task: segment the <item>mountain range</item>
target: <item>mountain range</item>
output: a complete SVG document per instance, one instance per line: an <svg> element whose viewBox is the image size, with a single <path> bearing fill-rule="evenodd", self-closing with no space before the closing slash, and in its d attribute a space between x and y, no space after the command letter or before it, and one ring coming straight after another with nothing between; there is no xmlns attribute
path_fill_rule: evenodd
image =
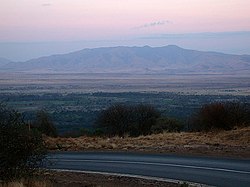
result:
<svg viewBox="0 0 250 187"><path fill-rule="evenodd" d="M0 67L5 66L7 64L11 63L11 61L7 59L3 58L0 58Z"/></svg>
<svg viewBox="0 0 250 187"><path fill-rule="evenodd" d="M9 72L19 72L42 73L63 73L67 72L72 73L164 73L168 74L189 73L215 73L228 74L226 73L235 74L250 74L250 55L234 55L215 52L206 52L194 50L184 49L174 45L170 45L162 47L151 47L147 46L141 47L107 47L90 49L86 49L66 54L61 54L43 57L22 62L10 62L9 60L0 58L0 71Z"/></svg>

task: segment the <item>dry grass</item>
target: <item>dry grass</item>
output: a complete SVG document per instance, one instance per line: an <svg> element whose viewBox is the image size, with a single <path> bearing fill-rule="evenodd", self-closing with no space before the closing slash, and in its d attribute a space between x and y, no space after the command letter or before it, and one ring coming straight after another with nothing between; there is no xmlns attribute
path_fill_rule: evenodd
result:
<svg viewBox="0 0 250 187"><path fill-rule="evenodd" d="M31 180L27 181L13 182L4 183L0 183L0 187L51 187L53 186L51 182L47 181L46 181Z"/></svg>
<svg viewBox="0 0 250 187"><path fill-rule="evenodd" d="M23 180L20 182L15 182L3 183L2 184L0 180L0 187L150 187L154 186L161 187L176 187L181 186L178 184L158 181L145 179L121 176L116 176L108 175L83 173L71 172L66 172L50 171L45 174L46 180L40 180L32 179L28 180Z"/></svg>
<svg viewBox="0 0 250 187"><path fill-rule="evenodd" d="M186 132L176 133L171 133L155 134L146 136L142 136L134 138L128 137L123 138L117 137L110 138L98 137L85 137L85 136L77 138L55 138L47 137L46 142L50 150L76 151L91 150L105 150L128 151L141 151L163 153L174 153L199 154L218 155L250 158L250 127L242 128L229 131L222 131L203 133L205 132L198 132L190 133Z"/></svg>
<svg viewBox="0 0 250 187"><path fill-rule="evenodd" d="M55 187L176 187L181 186L178 184L158 181L145 179L129 177L121 176L108 175L83 173L65 172L58 172L54 171L53 173L52 171L50 177L54 183Z"/></svg>

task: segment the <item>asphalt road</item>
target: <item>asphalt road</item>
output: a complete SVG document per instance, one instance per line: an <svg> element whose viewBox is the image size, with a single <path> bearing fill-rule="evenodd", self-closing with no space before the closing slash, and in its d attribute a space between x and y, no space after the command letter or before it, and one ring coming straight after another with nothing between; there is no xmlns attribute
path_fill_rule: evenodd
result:
<svg viewBox="0 0 250 187"><path fill-rule="evenodd" d="M48 168L55 169L62 169L84 171L105 172L112 173L136 175L178 180L205 184L215 186L222 186L228 187L232 186L243 187L250 187L250 160L243 160L215 158L204 157L182 156L158 154L149 154L127 153L96 152L61 152L51 154L48 158L54 162L54 164Z"/></svg>

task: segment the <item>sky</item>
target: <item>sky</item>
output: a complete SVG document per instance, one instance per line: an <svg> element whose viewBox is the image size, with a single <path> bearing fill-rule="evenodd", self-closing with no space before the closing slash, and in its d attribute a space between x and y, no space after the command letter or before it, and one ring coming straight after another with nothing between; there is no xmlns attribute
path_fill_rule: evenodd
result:
<svg viewBox="0 0 250 187"><path fill-rule="evenodd" d="M86 48L91 48L107 46L118 46L122 45L131 46L162 46L172 44L178 45L184 48L189 48L206 51L217 51L226 53L243 54L250 54L250 0L69 0L0 0L0 57L6 58L17 61L58 53L65 53Z"/></svg>

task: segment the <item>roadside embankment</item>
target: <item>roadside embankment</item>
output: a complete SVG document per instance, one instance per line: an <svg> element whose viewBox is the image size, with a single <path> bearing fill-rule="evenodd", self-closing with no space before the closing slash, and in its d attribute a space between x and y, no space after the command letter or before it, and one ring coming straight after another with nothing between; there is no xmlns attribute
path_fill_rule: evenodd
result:
<svg viewBox="0 0 250 187"><path fill-rule="evenodd" d="M60 137L56 138L46 137L45 141L49 149L53 151L95 151L95 150L134 152L168 153L213 156L233 157L242 158L250 158L250 127L246 127L228 131L200 132L190 132L170 133L154 134L146 136L132 137L114 137L110 138L106 137L90 137L84 136L76 138L62 138Z"/></svg>

